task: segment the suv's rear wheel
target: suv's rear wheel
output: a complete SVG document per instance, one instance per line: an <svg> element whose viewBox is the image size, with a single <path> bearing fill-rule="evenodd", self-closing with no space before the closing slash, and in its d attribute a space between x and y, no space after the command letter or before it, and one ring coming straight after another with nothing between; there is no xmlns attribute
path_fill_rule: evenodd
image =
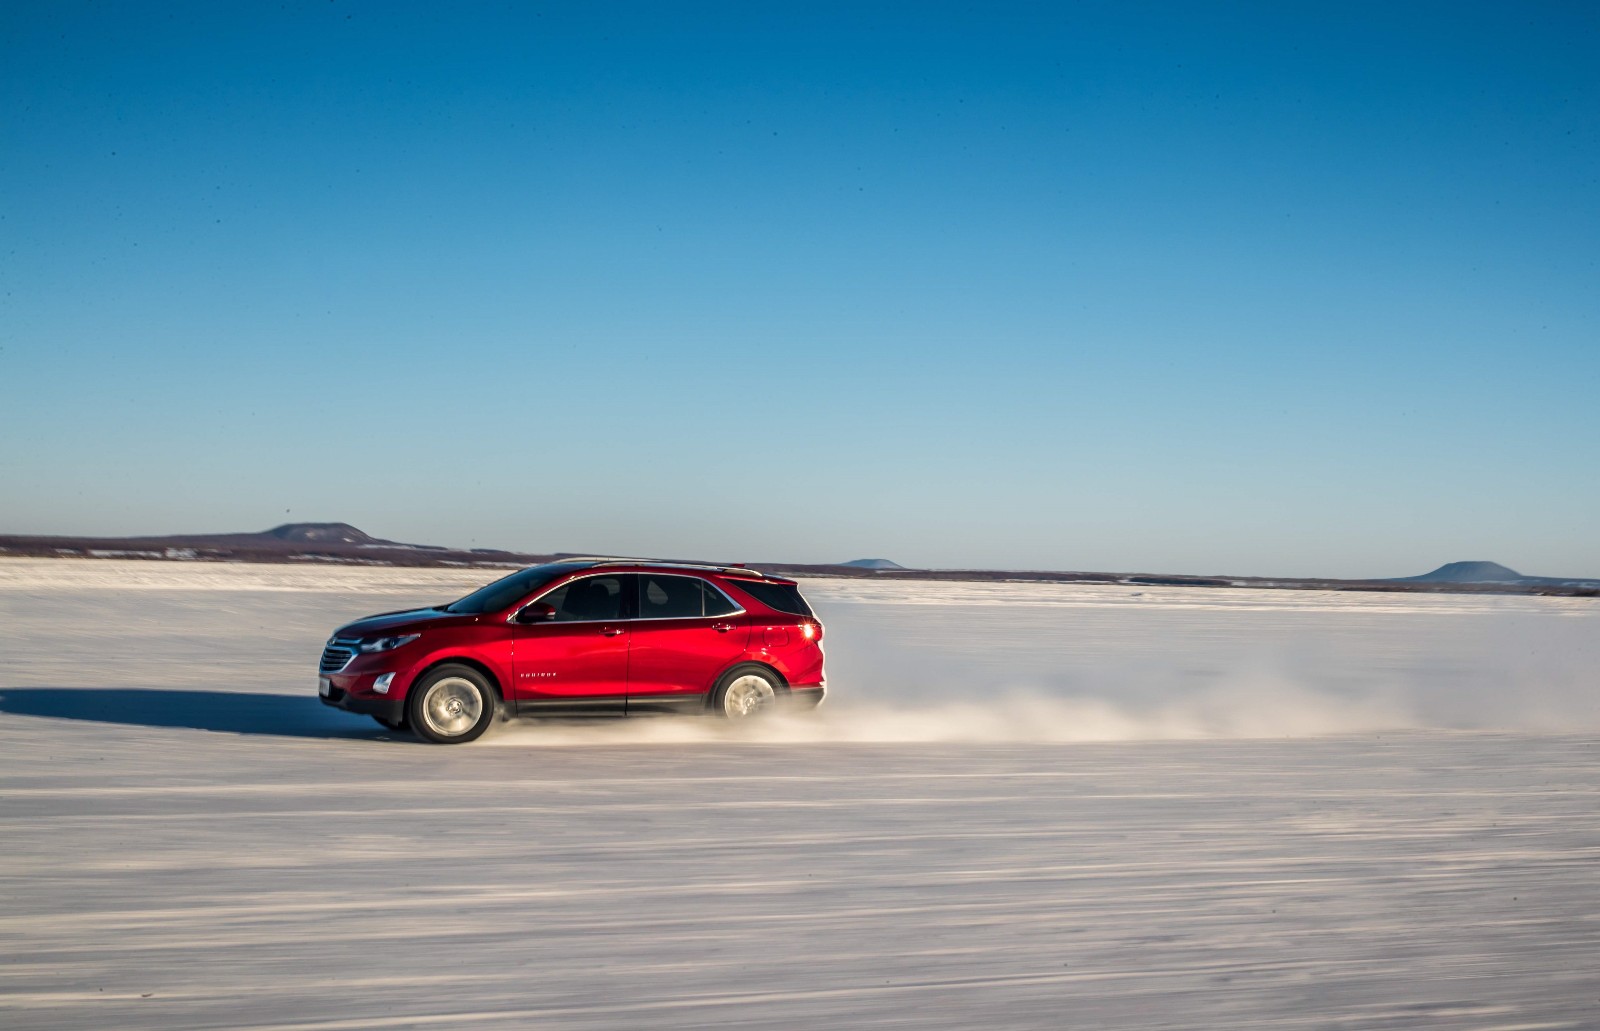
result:
<svg viewBox="0 0 1600 1031"><path fill-rule="evenodd" d="M748 665L734 668L724 675L714 696L714 711L729 719L748 719L772 708L781 686L775 674L763 667Z"/></svg>
<svg viewBox="0 0 1600 1031"><path fill-rule="evenodd" d="M485 732L496 715L497 699L495 692L481 673L469 666L446 664L429 671L411 687L407 702L408 722L418 737L437 743L462 743L474 740Z"/></svg>

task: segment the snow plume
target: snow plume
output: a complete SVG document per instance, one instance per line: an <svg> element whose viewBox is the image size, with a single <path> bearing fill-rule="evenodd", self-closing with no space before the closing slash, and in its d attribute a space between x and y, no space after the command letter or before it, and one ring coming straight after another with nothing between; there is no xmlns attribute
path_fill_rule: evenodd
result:
<svg viewBox="0 0 1600 1031"><path fill-rule="evenodd" d="M1261 681L1199 691L1190 696L1157 703L1128 703L1093 697L1058 697L1022 690L1008 692L987 702L948 700L921 703L875 699L869 691L834 700L814 711L778 711L754 721L732 723L714 717L694 718L661 717L575 721L515 721L504 725L485 740L490 744L536 746L716 742L761 744L860 743L1042 743L1178 739L1303 737L1371 732L1418 726L1416 715L1394 700L1380 697L1339 697L1286 684Z"/></svg>

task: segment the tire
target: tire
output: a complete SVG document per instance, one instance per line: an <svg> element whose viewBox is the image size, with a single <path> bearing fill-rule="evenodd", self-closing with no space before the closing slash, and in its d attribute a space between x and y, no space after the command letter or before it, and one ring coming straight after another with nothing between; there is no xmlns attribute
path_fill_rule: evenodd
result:
<svg viewBox="0 0 1600 1031"><path fill-rule="evenodd" d="M713 694L713 711L722 717L731 720L746 720L756 718L773 710L784 689L781 678L768 668L756 665L742 665L729 670L720 680Z"/></svg>
<svg viewBox="0 0 1600 1031"><path fill-rule="evenodd" d="M470 742L483 735L497 715L498 699L495 690L481 673L468 665L446 664L432 669L411 686L407 700L407 720L413 732L422 740L443 744L456 744Z"/></svg>

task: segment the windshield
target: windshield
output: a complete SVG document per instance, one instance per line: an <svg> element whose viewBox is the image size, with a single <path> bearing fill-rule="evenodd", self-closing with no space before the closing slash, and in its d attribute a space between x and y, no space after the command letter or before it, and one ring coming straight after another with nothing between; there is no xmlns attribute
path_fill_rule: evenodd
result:
<svg viewBox="0 0 1600 1031"><path fill-rule="evenodd" d="M568 572L583 567L567 564L546 564L521 570L491 583L444 607L443 611L458 614L479 614L497 611L508 607L521 598Z"/></svg>

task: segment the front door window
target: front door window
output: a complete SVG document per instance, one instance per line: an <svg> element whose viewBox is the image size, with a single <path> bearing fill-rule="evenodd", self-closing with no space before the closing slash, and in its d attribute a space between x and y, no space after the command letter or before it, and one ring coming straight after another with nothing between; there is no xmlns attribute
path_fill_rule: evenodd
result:
<svg viewBox="0 0 1600 1031"><path fill-rule="evenodd" d="M564 622L617 620L622 618L623 592L623 579L620 575L599 577L586 577L575 580L543 596L540 600L555 609L554 622Z"/></svg>

